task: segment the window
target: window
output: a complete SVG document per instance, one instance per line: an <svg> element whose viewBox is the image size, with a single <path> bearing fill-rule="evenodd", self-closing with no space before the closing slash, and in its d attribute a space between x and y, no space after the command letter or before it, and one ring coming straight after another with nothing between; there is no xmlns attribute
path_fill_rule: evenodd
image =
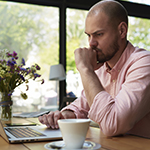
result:
<svg viewBox="0 0 150 150"><path fill-rule="evenodd" d="M52 100L56 99L57 94L55 90L55 83L49 81L49 73L51 65L58 64L59 60L59 38L58 34L59 28L59 9L56 7L48 7L35 5L25 4L10 2L0 2L0 49L7 49L11 51L16 51L20 58L24 58L26 62L26 66L30 66L35 63L40 64L41 70L42 78L44 78L45 82L42 86L40 82L32 81L29 84L29 91L24 91L27 89L22 85L14 90L16 91L13 94L13 112L26 111L35 111L39 110L47 105L50 105ZM23 100L20 95L21 91L25 92L29 95L27 100Z"/></svg>
<svg viewBox="0 0 150 150"><path fill-rule="evenodd" d="M67 93L72 92L78 97L79 96L80 96L82 88L82 84L79 73L78 72L76 68L74 57L74 50L80 47L88 47L88 41L87 37L84 32L85 19L86 17L87 11L80 10L74 9L69 9L68 7L67 12L67 64L67 80L66 78L67 86Z"/></svg>
<svg viewBox="0 0 150 150"><path fill-rule="evenodd" d="M134 46L139 46L137 47L143 48L150 51L150 28L149 23L150 25L150 21L149 19L145 19L133 17L129 17L129 27L128 38Z"/></svg>

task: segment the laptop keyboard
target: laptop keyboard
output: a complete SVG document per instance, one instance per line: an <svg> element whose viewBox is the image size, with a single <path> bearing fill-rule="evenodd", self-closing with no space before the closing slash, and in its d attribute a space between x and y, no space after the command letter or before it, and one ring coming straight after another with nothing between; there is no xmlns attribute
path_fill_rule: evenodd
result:
<svg viewBox="0 0 150 150"><path fill-rule="evenodd" d="M6 128L7 131L11 133L11 134L17 138L30 137L34 137L47 136L35 130L28 127L24 127L26 128Z"/></svg>

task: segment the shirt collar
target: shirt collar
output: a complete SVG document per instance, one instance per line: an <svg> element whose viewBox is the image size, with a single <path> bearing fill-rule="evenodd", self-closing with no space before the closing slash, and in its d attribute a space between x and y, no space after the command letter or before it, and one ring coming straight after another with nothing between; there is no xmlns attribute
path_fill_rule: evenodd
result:
<svg viewBox="0 0 150 150"><path fill-rule="evenodd" d="M119 59L115 65L110 71L110 69L106 62L104 63L104 67L107 72L111 72L116 70L117 71L119 72L127 60L130 56L133 51L134 51L135 47L128 41L128 43L124 51Z"/></svg>

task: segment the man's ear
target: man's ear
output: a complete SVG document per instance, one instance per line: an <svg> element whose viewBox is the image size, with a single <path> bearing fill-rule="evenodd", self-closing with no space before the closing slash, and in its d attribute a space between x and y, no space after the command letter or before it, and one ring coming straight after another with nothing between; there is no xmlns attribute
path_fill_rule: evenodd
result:
<svg viewBox="0 0 150 150"><path fill-rule="evenodd" d="M126 23L125 22L121 22L118 27L118 28L121 38L125 38L127 34L128 27Z"/></svg>

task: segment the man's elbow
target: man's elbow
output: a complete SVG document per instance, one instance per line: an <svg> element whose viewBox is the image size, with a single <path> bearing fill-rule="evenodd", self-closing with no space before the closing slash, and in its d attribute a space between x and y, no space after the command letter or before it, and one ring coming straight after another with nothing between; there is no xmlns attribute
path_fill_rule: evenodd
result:
<svg viewBox="0 0 150 150"><path fill-rule="evenodd" d="M100 127L104 135L108 136L109 137L115 136L119 136L126 133L129 129L121 127L113 126L106 126L104 127Z"/></svg>
<svg viewBox="0 0 150 150"><path fill-rule="evenodd" d="M112 130L102 130L102 131L104 135L109 137L118 136L122 134L123 133Z"/></svg>

